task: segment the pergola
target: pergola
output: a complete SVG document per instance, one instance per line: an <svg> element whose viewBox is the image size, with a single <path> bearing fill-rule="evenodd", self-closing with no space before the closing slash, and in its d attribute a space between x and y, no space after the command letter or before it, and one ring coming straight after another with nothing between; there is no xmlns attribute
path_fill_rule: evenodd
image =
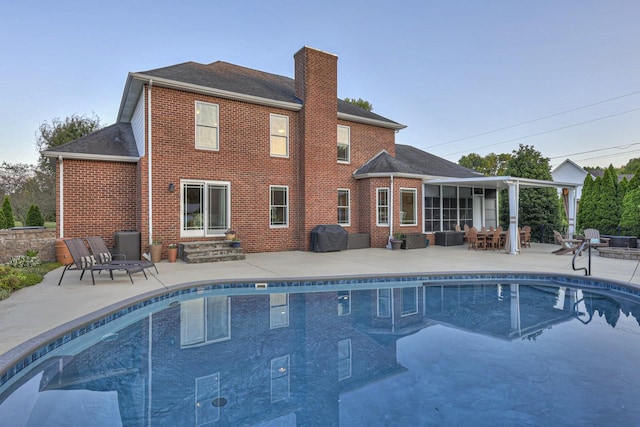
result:
<svg viewBox="0 0 640 427"><path fill-rule="evenodd" d="M509 199L509 215L510 213L508 252L510 254L518 254L519 238L517 231L519 203L519 193L521 188L549 188L562 189L565 211L568 221L568 234L572 236L575 232L577 204L576 191L581 184L532 179L508 176L497 176L495 177L459 178L445 178L424 180L422 184L433 185L442 185L471 186L489 188L494 188L498 190L508 189Z"/></svg>

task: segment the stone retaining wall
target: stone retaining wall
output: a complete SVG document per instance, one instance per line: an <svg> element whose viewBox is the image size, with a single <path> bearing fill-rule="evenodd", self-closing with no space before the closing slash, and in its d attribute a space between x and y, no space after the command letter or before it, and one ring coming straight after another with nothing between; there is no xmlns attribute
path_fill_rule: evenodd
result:
<svg viewBox="0 0 640 427"><path fill-rule="evenodd" d="M54 229L14 229L12 230L0 230L0 264L9 262L14 257L18 255L24 255L27 249L37 250L39 257L42 262L56 261L55 247L56 235Z"/></svg>

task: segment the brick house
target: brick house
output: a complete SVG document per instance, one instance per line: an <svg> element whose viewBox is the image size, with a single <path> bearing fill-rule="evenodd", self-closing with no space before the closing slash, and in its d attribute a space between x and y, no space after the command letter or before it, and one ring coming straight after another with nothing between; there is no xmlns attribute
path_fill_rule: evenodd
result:
<svg viewBox="0 0 640 427"><path fill-rule="evenodd" d="M228 228L236 230L246 252L308 250L311 230L319 224L339 224L351 234L369 233L372 247L385 247L391 232L422 233L453 229L453 223L471 222L470 212L448 212L444 223L440 207L434 218L434 204L441 206L447 192L442 185L429 189L424 183L433 178L477 179L479 174L410 146L395 144L395 134L406 126L337 98L337 56L305 46L294 55L295 70L293 79L217 61L208 65L190 62L128 75L116 123L70 143L42 152L57 163L57 233L60 238L102 235L110 244L115 230L139 230L144 253L153 239L161 238L166 243L220 239ZM483 196L497 206L496 190L482 189ZM466 183L470 197L478 192Z"/></svg>

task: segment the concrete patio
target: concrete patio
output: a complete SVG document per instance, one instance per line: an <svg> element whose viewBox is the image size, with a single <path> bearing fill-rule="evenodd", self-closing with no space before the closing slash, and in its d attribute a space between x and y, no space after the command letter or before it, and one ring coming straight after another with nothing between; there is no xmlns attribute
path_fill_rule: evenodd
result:
<svg viewBox="0 0 640 427"><path fill-rule="evenodd" d="M48 274L42 283L19 291L0 303L0 355L28 340L63 324L121 301L137 297L147 293L187 283L205 283L212 280L254 279L260 280L363 275L387 275L395 273L501 272L558 273L583 277L584 271L572 271L572 254L557 256L551 253L558 245L532 243L531 248L524 248L519 255L509 255L503 252L467 250L467 246L433 246L421 249L391 251L386 249L375 248L323 253L305 252L286 252L247 254L246 260L217 263L195 264L160 262L158 266L159 274L148 273L148 281L140 274L134 274L135 285L131 285L127 274L115 272L115 280L111 281L106 274L96 276L96 285L92 287L90 277L79 280L80 273L74 270L66 274L61 286L57 286L62 269L58 269ZM640 285L639 261L603 258L594 251L591 264L593 277ZM586 267L588 256L580 256L576 267Z"/></svg>

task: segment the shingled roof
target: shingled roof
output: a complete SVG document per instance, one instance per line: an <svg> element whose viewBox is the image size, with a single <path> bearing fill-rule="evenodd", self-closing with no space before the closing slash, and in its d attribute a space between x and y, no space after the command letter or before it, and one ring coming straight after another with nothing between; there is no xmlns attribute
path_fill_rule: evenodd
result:
<svg viewBox="0 0 640 427"><path fill-rule="evenodd" d="M396 144L396 156L392 157L385 149L354 172L354 177L363 177L366 175L379 175L396 174L437 177L470 178L482 177L483 175L474 171L408 145Z"/></svg>
<svg viewBox="0 0 640 427"><path fill-rule="evenodd" d="M129 123L118 123L98 130L68 143L43 151L43 155L47 157L57 157L62 154L67 158L84 158L89 159L94 157L104 159L105 157L123 161L136 161L140 158L131 126Z"/></svg>
<svg viewBox="0 0 640 427"><path fill-rule="evenodd" d="M190 84L193 89L204 88L226 92L228 95L239 94L265 100L269 100L297 105L299 110L304 102L295 96L295 81L291 78L260 71L232 64L223 61L219 61L208 64L202 64L194 62L188 62L161 68L134 73L130 75L127 87L133 89L132 93L125 89L123 104L127 106L130 115L135 104L134 99L125 99L131 96L137 99L141 90L141 85L130 81L137 79L157 79L162 79L165 83ZM338 98L338 115L345 119L362 119L366 121L374 121L395 129L401 129L405 126L370 111L366 110Z"/></svg>

